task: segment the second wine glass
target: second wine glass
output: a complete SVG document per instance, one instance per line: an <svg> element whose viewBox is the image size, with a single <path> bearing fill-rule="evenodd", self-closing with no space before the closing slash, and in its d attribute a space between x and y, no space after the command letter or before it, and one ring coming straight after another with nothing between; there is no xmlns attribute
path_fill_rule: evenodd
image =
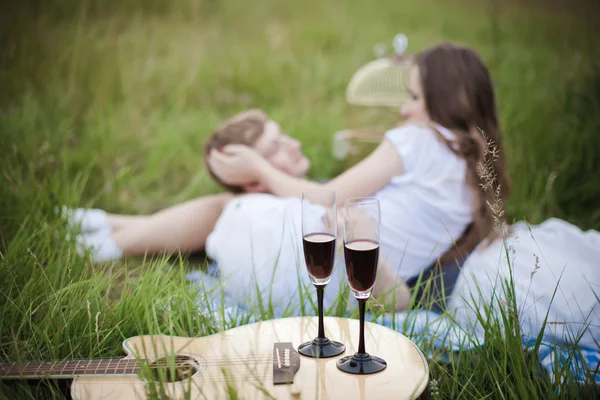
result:
<svg viewBox="0 0 600 400"><path fill-rule="evenodd" d="M318 309L318 336L311 341L305 342L298 347L298 352L304 356L316 358L325 358L337 356L345 351L345 346L339 342L333 341L325 336L323 317L323 299L325 286L330 282L334 269L337 231L337 213L335 191L320 191L302 192L302 224L303 246L306 265L310 278L317 291Z"/></svg>
<svg viewBox="0 0 600 400"><path fill-rule="evenodd" d="M348 281L350 285L352 293L359 303L360 332L358 351L353 355L340 358L337 362L337 367L341 370L351 374L364 375L383 371L387 366L387 362L381 358L367 353L365 349L365 341L364 326L366 302L370 297L375 285L379 256L380 205L376 198L356 198L347 200L345 204L344 221L344 254Z"/></svg>

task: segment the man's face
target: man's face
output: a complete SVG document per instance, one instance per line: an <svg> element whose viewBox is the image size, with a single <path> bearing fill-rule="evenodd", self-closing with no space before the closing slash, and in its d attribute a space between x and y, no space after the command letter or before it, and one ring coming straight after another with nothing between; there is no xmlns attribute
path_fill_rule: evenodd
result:
<svg viewBox="0 0 600 400"><path fill-rule="evenodd" d="M258 139L253 147L258 152L277 169L290 175L296 177L305 177L310 167L310 162L303 153L300 142L283 133L276 122L269 120L265 125L263 134Z"/></svg>

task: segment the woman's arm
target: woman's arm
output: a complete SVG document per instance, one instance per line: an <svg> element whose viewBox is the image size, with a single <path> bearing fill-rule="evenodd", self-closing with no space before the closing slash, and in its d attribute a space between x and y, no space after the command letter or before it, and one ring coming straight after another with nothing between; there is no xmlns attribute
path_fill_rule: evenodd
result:
<svg viewBox="0 0 600 400"><path fill-rule="evenodd" d="M395 274L386 262L380 260L378 267L376 282L372 295L376 300L383 304L386 311L391 311L398 312L407 310L410 305L412 293L404 281Z"/></svg>
<svg viewBox="0 0 600 400"><path fill-rule="evenodd" d="M381 144L366 158L328 183L321 184L293 177L275 168L271 164L264 162L258 164L258 179L274 194L281 197L300 197L303 191L318 189L325 189L335 191L338 205L342 206L348 198L370 196L387 185L393 177L403 173L402 160L394 145L387 140L383 140Z"/></svg>

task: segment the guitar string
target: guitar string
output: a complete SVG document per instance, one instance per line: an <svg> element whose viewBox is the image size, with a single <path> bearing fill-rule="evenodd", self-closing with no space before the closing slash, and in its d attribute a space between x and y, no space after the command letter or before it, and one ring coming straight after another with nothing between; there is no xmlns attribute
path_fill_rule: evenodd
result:
<svg viewBox="0 0 600 400"><path fill-rule="evenodd" d="M127 362L139 361L135 358L105 358L103 359L87 359L63 361L47 361L39 362L35 361L19 363L4 363L0 364L0 368L5 367L15 367L21 365L26 365L32 368L36 367L41 364L43 365L54 364L67 363L71 364L76 363L94 363L94 365L104 363ZM273 353L253 353L255 354L228 356L217 356L207 357L198 355L197 357L206 360L238 359L260 357L274 356ZM193 356L179 354L174 356L175 358L187 357L191 357ZM149 359L141 359L145 361Z"/></svg>
<svg viewBox="0 0 600 400"><path fill-rule="evenodd" d="M138 363L138 360L133 358L124 358L116 359L97 359L90 362L90 360L81 360L50 362L36 363L29 366L29 363L19 364L12 363L8 364L0 365L0 371L3 367L12 370L10 369L28 370L35 370L49 368L50 370L61 369L100 368L104 368L116 363L123 363L127 365L133 363ZM267 358L274 355L267 353L262 354L250 355L243 355L227 357L198 357L205 363L212 363L216 361L221 362L231 362L244 361ZM157 363L162 365L169 364L168 360L162 360ZM60 365L63 363L69 363L67 364ZM80 367L79 363L83 364ZM145 359L142 361L149 361ZM91 365L93 361L95 362Z"/></svg>
<svg viewBox="0 0 600 400"><path fill-rule="evenodd" d="M44 371L43 370L37 371L20 371L20 370L4 372L2 375L9 376L27 376L31 375L36 376L41 376L47 374L54 374L63 375L74 374L91 375L98 374L96 375L109 374L133 374L141 371L145 369L144 367L134 366L136 367L103 368L84 370L78 370L80 369L53 371L54 370ZM282 363L265 361L263 362L256 362L247 365L255 366L264 365L279 365L286 366ZM222 365L244 365L244 363L222 363L218 364L201 364L200 367L205 366L212 367ZM148 369L152 370L165 369L170 366L149 366ZM188 364L182 364L178 365L174 365L175 368L183 369L190 366ZM126 372L129 370L133 370L130 372Z"/></svg>
<svg viewBox="0 0 600 400"><path fill-rule="evenodd" d="M92 369L96 372L104 369L105 373L109 371L115 373L128 370L132 368L141 369L136 359L126 358L106 358L108 359L74 360L65 362L69 364L59 365L65 361L53 362L46 362L42 365L38 364L29 365L28 363L23 367L14 363L4 365L8 369L2 374L17 374L24 375L29 374L38 375L46 373L56 373L65 374L74 373L81 370L85 372ZM202 357L202 360L197 364L210 366L226 364L237 364L244 363L259 362L263 364L267 362L266 357L273 357L273 364L279 364L283 360L279 360L271 353L257 353L250 355L242 355L227 357ZM173 365L166 360L162 360L154 363L150 368L158 368ZM188 364L182 362L181 364L175 364L174 366L180 367ZM117 366L110 366L116 362ZM0 372L2 369L2 365L0 365ZM135 362L134 366L129 365ZM126 363L122 366L118 364ZM79 366L80 362L84 365ZM89 364L94 361L93 365Z"/></svg>
<svg viewBox="0 0 600 400"><path fill-rule="evenodd" d="M191 365L187 362L182 362L173 364L167 363L154 364L141 366L137 364L110 367L109 365L88 367L76 367L47 369L37 368L31 368L27 370L15 369L7 371L3 371L4 374L26 374L31 373L35 374L52 373L73 373L80 370L83 373L87 371L107 371L114 372L132 369L140 370L144 368L157 369L161 368L176 367L181 368ZM217 362L203 362L197 363L200 367L205 366L234 365L242 365L247 364L252 365L279 364L283 364L283 360L254 359L252 360L247 360L231 361L225 360Z"/></svg>
<svg viewBox="0 0 600 400"><path fill-rule="evenodd" d="M268 379L270 374L268 371L260 373L252 371L251 372L230 374L223 374L215 375L201 373L200 375L193 378L203 382L219 382L231 380L238 380L244 378L252 377L262 379ZM113 375L107 374L109 378L102 381L103 382L111 382L111 380L118 382ZM124 374L124 377L129 377L138 374ZM91 374L90 377L92 376L105 375L103 374L99 374L95 375ZM184 382L187 378L180 381L175 382ZM174 382L164 382L167 383L176 383Z"/></svg>
<svg viewBox="0 0 600 400"><path fill-rule="evenodd" d="M37 364L24 367L17 365L10 365L6 370L32 371L43 370L62 370L81 369L124 368L130 368L131 364L138 365L138 361L134 359L122 359L123 361L119 362L102 362L91 365L80 365L72 363L65 365L49 365L47 364L43 365ZM253 356L230 358L225 357L208 359L201 358L198 363L208 365L226 363L235 363L257 361L266 360L271 355L266 355L264 356ZM158 362L151 362L150 364L154 366L168 366L174 364L166 360L162 360ZM188 360L179 360L174 363L177 365L185 365ZM195 358L188 361L196 362ZM125 365L118 365L122 362ZM277 360L274 356L272 360ZM2 371L2 366L0 366L0 371ZM115 363L117 365L110 366Z"/></svg>
<svg viewBox="0 0 600 400"><path fill-rule="evenodd" d="M240 373L228 375L209 376L201 375L194 377L190 386L193 387L200 387L199 383L203 384L206 382L210 383L244 379L249 378L255 378L263 380L263 381L269 378L270 374L268 373ZM114 376L108 376L107 379L104 379L98 383L117 383L121 382ZM181 383L185 386L188 385L187 378L182 380L174 382L163 382L166 383ZM137 382L146 384L148 382L142 381ZM160 383L157 381L153 381L151 382ZM131 382L123 382L128 384ZM123 378L130 378L128 376Z"/></svg>
<svg viewBox="0 0 600 400"><path fill-rule="evenodd" d="M177 363L173 364L165 362L163 363L156 363L146 366L139 366L137 363L133 365L127 365L110 367L110 364L80 367L74 366L62 367L56 367L47 369L36 366L31 366L27 368L21 369L14 367L2 372L0 375L13 375L17 374L24 375L30 374L37 375L42 375L45 373L56 373L65 374L74 373L81 370L83 373L89 370L93 370L97 372L104 370L106 375L110 372L115 373L131 369L140 370L144 368L156 369L173 366L174 367L185 367L190 365L186 362ZM253 358L242 359L235 361L225 359L221 361L202 362L196 363L200 366L206 366L231 365L251 363L255 365L259 364L267 364L271 361L265 358ZM273 360L271 364L283 364L283 360Z"/></svg>
<svg viewBox="0 0 600 400"><path fill-rule="evenodd" d="M193 387L202 387L197 383L208 383L228 381L245 379L249 378L253 378L260 379L264 384L264 380L269 379L269 373L264 374L248 373L246 374L234 374L227 376L222 375L218 376L208 376L206 377L201 375L198 377L194 377L190 386ZM116 378L110 375L107 379L103 379L100 383L119 383L119 380L113 378ZM187 386L188 384L187 378L181 381L173 382L163 382L166 383L182 383L182 385ZM147 382L141 381L137 382L147 384ZM159 383L157 380L152 382ZM123 382L128 384L131 382Z"/></svg>

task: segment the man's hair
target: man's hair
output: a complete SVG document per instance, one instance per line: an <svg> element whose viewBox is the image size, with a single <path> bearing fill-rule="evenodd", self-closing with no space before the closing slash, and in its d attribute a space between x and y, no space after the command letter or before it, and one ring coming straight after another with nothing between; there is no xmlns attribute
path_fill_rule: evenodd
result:
<svg viewBox="0 0 600 400"><path fill-rule="evenodd" d="M265 125L269 118L267 114L263 110L257 109L251 109L240 113L222 123L211 135L205 144L204 153L205 164L208 171L214 180L228 191L232 193L243 193L245 189L241 186L237 186L226 184L214 174L207 162L208 156L212 149L220 150L225 146L231 144L240 144L249 146L253 146L263 133Z"/></svg>

